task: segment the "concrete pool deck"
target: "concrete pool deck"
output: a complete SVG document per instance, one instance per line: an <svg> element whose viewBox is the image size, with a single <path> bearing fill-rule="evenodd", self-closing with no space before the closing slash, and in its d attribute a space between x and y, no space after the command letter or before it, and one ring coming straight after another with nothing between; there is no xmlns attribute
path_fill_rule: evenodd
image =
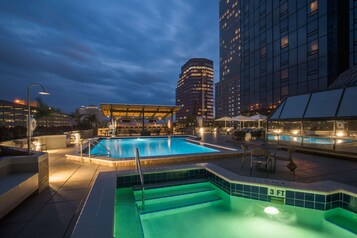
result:
<svg viewBox="0 0 357 238"><path fill-rule="evenodd" d="M69 237L74 226L87 195L98 173L104 171L113 171L114 168L101 165L89 164L82 164L76 161L70 161L66 160L65 154L70 153L78 149L77 147L70 147L65 149L49 151L50 188L46 190L40 195L34 195L29 198L0 221L0 237ZM331 180L352 186L357 187L357 161L352 161L337 159L329 157L299 153L294 153L294 161L298 166L295 179L286 167L286 161L278 161L276 173L270 175L270 178L284 180L302 182L308 183L326 180ZM241 158L230 158L226 159L210 160L210 162L240 175L249 176L249 167L248 162L242 170L241 167ZM201 138L208 143L214 143L239 149L239 145L232 144L225 141L231 138L230 136L220 135L216 137L208 135ZM266 174L254 171L252 176L266 178ZM127 167L125 168L118 168L118 170L134 169ZM286 154L286 151L279 151L279 153Z"/></svg>

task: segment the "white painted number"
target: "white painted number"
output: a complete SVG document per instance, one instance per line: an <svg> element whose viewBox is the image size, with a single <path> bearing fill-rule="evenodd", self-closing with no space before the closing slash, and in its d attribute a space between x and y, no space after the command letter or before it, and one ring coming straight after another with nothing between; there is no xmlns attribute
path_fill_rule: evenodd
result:
<svg viewBox="0 0 357 238"><path fill-rule="evenodd" d="M283 190L272 188L268 188L268 194L267 194L268 196L281 197L285 198L285 190Z"/></svg>

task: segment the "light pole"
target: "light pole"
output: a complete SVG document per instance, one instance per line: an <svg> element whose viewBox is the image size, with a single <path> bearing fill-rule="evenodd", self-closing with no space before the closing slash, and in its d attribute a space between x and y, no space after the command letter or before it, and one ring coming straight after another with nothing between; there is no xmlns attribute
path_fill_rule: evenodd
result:
<svg viewBox="0 0 357 238"><path fill-rule="evenodd" d="M30 156L31 152L31 137L30 120L31 115L30 100L30 91L31 87L36 86L38 86L42 88L42 91L38 93L42 95L49 95L49 94L41 84L37 83L31 83L27 88L27 96L28 102L27 100L28 107L28 111L27 126L28 148L28 153Z"/></svg>

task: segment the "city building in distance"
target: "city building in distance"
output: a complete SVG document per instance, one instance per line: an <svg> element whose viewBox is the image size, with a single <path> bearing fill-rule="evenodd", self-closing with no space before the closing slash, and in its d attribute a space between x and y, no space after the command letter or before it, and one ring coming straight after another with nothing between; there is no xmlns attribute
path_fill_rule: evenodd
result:
<svg viewBox="0 0 357 238"><path fill-rule="evenodd" d="M305 1L295 0L287 1L259 0L235 0L231 1L220 1L220 82L216 84L216 117L237 115L241 112L271 112L285 97L325 90L334 82L339 75L357 63L357 13L354 1L324 0L311 0ZM238 99L228 93L234 91Z"/></svg>
<svg viewBox="0 0 357 238"><path fill-rule="evenodd" d="M183 107L176 113L176 120L178 128L183 128L193 126L208 126L212 125L213 119L213 76L214 78L213 69L213 61L205 58L192 58L185 63L181 68L181 72L177 83L176 94L176 105ZM203 123L200 123L201 119Z"/></svg>
<svg viewBox="0 0 357 238"><path fill-rule="evenodd" d="M18 126L26 127L27 118L28 112L28 107L25 101L17 99L12 102L7 101L3 100L0 100L0 126L7 127L5 128L10 128ZM73 127L73 121L68 114L53 110L49 115L43 116L37 119L37 126L42 127ZM39 112L39 110L37 102L30 102L31 114L37 116Z"/></svg>

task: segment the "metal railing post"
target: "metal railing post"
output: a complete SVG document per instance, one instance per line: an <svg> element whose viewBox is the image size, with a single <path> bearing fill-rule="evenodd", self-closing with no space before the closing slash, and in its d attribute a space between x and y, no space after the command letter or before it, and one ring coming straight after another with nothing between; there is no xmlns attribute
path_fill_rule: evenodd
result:
<svg viewBox="0 0 357 238"><path fill-rule="evenodd" d="M136 167L139 174L141 184L142 192L142 210L146 209L145 208L145 197L144 192L145 194L144 182L144 178L142 172L140 160L139 153L139 151L137 147L135 153Z"/></svg>

